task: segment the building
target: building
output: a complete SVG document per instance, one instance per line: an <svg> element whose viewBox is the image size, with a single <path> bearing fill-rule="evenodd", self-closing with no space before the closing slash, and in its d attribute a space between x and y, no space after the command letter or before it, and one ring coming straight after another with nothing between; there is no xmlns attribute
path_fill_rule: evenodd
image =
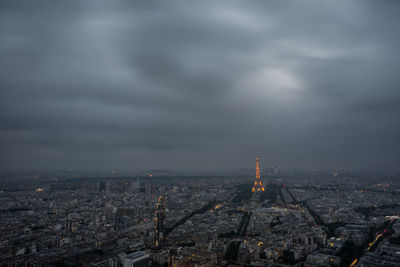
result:
<svg viewBox="0 0 400 267"><path fill-rule="evenodd" d="M123 267L149 267L151 264L151 260L150 256L147 252L143 251L138 251L127 255L124 253L120 256L120 260L122 264Z"/></svg>

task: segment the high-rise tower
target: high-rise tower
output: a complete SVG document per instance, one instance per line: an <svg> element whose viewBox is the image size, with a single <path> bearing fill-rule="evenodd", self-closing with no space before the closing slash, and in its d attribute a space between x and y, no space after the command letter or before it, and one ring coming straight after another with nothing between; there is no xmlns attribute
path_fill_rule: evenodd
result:
<svg viewBox="0 0 400 267"><path fill-rule="evenodd" d="M259 158L256 158L256 179L252 188L252 192L256 192L265 191L265 189L262 184L260 177L259 160Z"/></svg>
<svg viewBox="0 0 400 267"><path fill-rule="evenodd" d="M155 208L155 226L154 224L155 236L154 249L161 249L163 245L164 241L165 227L166 222L165 219L165 196L161 195L159 198Z"/></svg>

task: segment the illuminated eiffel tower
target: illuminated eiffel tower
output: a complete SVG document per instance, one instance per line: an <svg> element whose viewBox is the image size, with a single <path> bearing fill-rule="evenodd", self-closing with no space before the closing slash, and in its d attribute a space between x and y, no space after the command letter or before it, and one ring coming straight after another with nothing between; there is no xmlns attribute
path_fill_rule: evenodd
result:
<svg viewBox="0 0 400 267"><path fill-rule="evenodd" d="M265 191L265 189L262 184L260 177L259 160L259 158L256 158L256 179L252 188L252 192L256 192Z"/></svg>

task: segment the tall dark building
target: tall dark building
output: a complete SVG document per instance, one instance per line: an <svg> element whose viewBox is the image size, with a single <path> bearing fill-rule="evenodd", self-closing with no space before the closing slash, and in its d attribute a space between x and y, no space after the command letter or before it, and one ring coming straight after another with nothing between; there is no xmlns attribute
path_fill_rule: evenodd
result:
<svg viewBox="0 0 400 267"><path fill-rule="evenodd" d="M162 194L159 198L155 208L155 235L154 248L156 249L160 249L163 247L165 231L165 223L166 225L165 216L165 196Z"/></svg>
<svg viewBox="0 0 400 267"><path fill-rule="evenodd" d="M97 191L100 192L105 192L106 188L106 182L101 182L97 184Z"/></svg>

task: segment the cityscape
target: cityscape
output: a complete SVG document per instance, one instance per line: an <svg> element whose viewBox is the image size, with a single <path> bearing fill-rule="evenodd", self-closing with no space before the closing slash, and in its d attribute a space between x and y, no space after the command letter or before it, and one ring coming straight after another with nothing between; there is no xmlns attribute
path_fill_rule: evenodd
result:
<svg viewBox="0 0 400 267"><path fill-rule="evenodd" d="M400 267L400 0L217 0L169 0L1 0L0 5L0 267Z"/></svg>
<svg viewBox="0 0 400 267"><path fill-rule="evenodd" d="M1 221L0 260L3 266L216 266L398 266L400 262L400 184L398 175L383 176L375 173L361 174L347 170L323 171L305 174L283 173L274 167L262 168L257 157L255 175L244 176L240 174L214 176L210 175L192 175L180 176L158 172L129 177L81 177L82 173L61 173L56 177L54 172L40 175L19 174L7 179L2 175L1 182L4 189L0 194Z"/></svg>

